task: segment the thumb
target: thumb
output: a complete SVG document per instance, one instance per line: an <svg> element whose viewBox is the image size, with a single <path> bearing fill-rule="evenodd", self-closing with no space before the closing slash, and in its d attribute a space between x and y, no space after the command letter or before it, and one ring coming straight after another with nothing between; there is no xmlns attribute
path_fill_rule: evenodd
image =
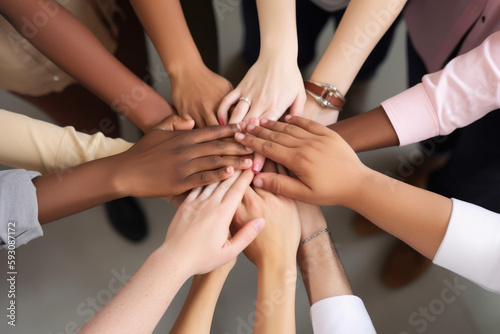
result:
<svg viewBox="0 0 500 334"><path fill-rule="evenodd" d="M265 227L265 220L262 218L254 218L239 229L233 237L229 240L230 250L234 257L241 253L257 236L261 230ZM228 245L226 243L226 248Z"/></svg>
<svg viewBox="0 0 500 334"><path fill-rule="evenodd" d="M279 195L287 197L305 202L310 202L311 199L307 200L307 195L311 193L310 189L308 186L298 179L296 179L286 175L282 175L274 173L260 173L254 177L253 184L255 187L263 189L273 193Z"/></svg>
<svg viewBox="0 0 500 334"><path fill-rule="evenodd" d="M194 120L185 120L179 116L177 115L170 115L160 122L153 128L166 131L183 130L189 130L193 129L195 124Z"/></svg>

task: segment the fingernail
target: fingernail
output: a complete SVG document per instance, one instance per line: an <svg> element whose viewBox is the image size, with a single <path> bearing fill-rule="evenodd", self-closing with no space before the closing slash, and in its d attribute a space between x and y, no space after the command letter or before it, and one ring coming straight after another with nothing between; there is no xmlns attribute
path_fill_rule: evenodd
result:
<svg viewBox="0 0 500 334"><path fill-rule="evenodd" d="M253 152L253 150L251 148L247 147L245 147L246 151Z"/></svg>
<svg viewBox="0 0 500 334"><path fill-rule="evenodd" d="M260 218L254 223L254 227L257 232L259 232L264 228L265 224L265 220L261 218Z"/></svg>
<svg viewBox="0 0 500 334"><path fill-rule="evenodd" d="M252 161L249 159L245 159L244 162L245 165L247 165Z"/></svg>
<svg viewBox="0 0 500 334"><path fill-rule="evenodd" d="M242 131L240 124L238 124L236 125L238 130L241 131Z"/></svg>
<svg viewBox="0 0 500 334"><path fill-rule="evenodd" d="M256 163L255 165L254 163L252 170L257 173L260 171L260 164Z"/></svg>
<svg viewBox="0 0 500 334"><path fill-rule="evenodd" d="M242 133L239 132L235 134L235 138L238 140L243 140L245 137L246 136Z"/></svg>
<svg viewBox="0 0 500 334"><path fill-rule="evenodd" d="M245 122L241 122L238 124L241 129L245 129L246 127L246 123Z"/></svg>
<svg viewBox="0 0 500 334"><path fill-rule="evenodd" d="M220 125L224 125L224 122L222 118L219 118L219 121Z"/></svg>
<svg viewBox="0 0 500 334"><path fill-rule="evenodd" d="M262 179L258 178L256 179L255 179L253 183L254 185L255 186L259 188L262 188L263 187L263 183Z"/></svg>
<svg viewBox="0 0 500 334"><path fill-rule="evenodd" d="M268 123L268 119L264 118L265 119L261 119L260 122L262 124L264 124Z"/></svg>
<svg viewBox="0 0 500 334"><path fill-rule="evenodd" d="M232 174L233 172L233 167L232 166L228 166L227 168L226 166L226 171L228 174Z"/></svg>
<svg viewBox="0 0 500 334"><path fill-rule="evenodd" d="M250 122L252 123L250 124L257 125L259 124L259 122L258 118L251 118Z"/></svg>
<svg viewBox="0 0 500 334"><path fill-rule="evenodd" d="M255 126L252 124L250 124L246 127L248 128L246 129L251 131L255 129Z"/></svg>
<svg viewBox="0 0 500 334"><path fill-rule="evenodd" d="M286 117L285 115L285 120L291 120L292 116L293 115L287 115Z"/></svg>

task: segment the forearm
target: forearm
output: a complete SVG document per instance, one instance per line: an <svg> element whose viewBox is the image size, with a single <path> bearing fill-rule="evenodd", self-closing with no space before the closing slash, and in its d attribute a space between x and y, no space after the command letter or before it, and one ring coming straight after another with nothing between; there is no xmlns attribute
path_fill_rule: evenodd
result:
<svg viewBox="0 0 500 334"><path fill-rule="evenodd" d="M404 183L372 170L365 168L358 177L359 183L352 196L347 196L344 205L362 215L382 229L400 239L428 258L433 259L446 233L452 210L452 201L448 198Z"/></svg>
<svg viewBox="0 0 500 334"><path fill-rule="evenodd" d="M87 163L55 173L38 177L32 180L36 190L38 205L38 215L40 223L44 224L90 208L114 199L122 197L119 185L114 170L114 166L111 159L116 158L108 158Z"/></svg>
<svg viewBox="0 0 500 334"><path fill-rule="evenodd" d="M331 241L330 237L327 233L323 233L298 248L297 260L309 299L311 305L321 300L331 297L345 295L351 295L352 291L347 277L341 262Z"/></svg>
<svg viewBox="0 0 500 334"><path fill-rule="evenodd" d="M204 66L202 58L192 37L185 19L179 0L152 1L134 0L130 0L133 7L160 56L169 76L175 76L193 66Z"/></svg>
<svg viewBox="0 0 500 334"><path fill-rule="evenodd" d="M171 254L162 246L151 255L117 295L89 321L80 333L152 333L154 329L179 289L189 276L182 268L181 264L175 260L176 256Z"/></svg>
<svg viewBox="0 0 500 334"><path fill-rule="evenodd" d="M351 147L356 152L367 151L380 148L392 146L397 146L399 142L397 134L392 124L382 106L380 106L368 112L341 121L328 126L332 130L338 133Z"/></svg>
<svg viewBox="0 0 500 334"><path fill-rule="evenodd" d="M329 83L335 85L342 95L346 94L361 67L375 46L399 14L404 6L406 0L400 0L396 3L392 0L376 0L370 1L356 0L352 0L349 4L331 41L327 49L312 74L310 79L316 81ZM363 43L358 40L361 38L365 39ZM373 28L375 25L377 28L374 33ZM369 29L369 33L365 32Z"/></svg>
<svg viewBox="0 0 500 334"><path fill-rule="evenodd" d="M227 276L228 272L221 272L217 270L204 275L196 275L193 279L191 287L182 309L170 333L171 334L188 334L192 333L203 334L209 334L210 332L213 315L219 296Z"/></svg>
<svg viewBox="0 0 500 334"><path fill-rule="evenodd" d="M172 113L172 109L164 99L150 87L138 78L122 64L111 54L106 49L84 24L79 21L75 16L54 1L48 0L41 1L31 0L7 0L0 3L0 10L20 33L31 43L56 64L114 108L121 113L144 131L146 131L167 116ZM23 28L26 18L33 17L42 10L42 4L51 8L53 15L46 24L39 28L36 34L29 34Z"/></svg>
<svg viewBox="0 0 500 334"><path fill-rule="evenodd" d="M257 4L261 42L261 46L260 55L274 55L282 53L286 53L286 58L291 58L296 60L298 49L295 6L295 1L289 0L257 0Z"/></svg>
<svg viewBox="0 0 500 334"><path fill-rule="evenodd" d="M283 260L282 263L268 264L259 267L258 276L258 285L256 309L256 320L254 324L254 334L265 333L287 333L295 333L295 297L296 281L297 275L295 262Z"/></svg>

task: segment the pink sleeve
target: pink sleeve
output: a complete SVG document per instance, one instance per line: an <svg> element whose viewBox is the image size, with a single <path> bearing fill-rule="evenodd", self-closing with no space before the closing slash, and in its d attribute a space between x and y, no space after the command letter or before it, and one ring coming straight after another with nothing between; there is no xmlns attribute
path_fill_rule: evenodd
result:
<svg viewBox="0 0 500 334"><path fill-rule="evenodd" d="M489 112L500 107L500 56L500 31L489 37L478 47L467 53L452 60L443 70L424 76L421 83L385 101L381 104L388 116L398 136L401 146L427 139L439 135L446 135L481 118Z"/></svg>

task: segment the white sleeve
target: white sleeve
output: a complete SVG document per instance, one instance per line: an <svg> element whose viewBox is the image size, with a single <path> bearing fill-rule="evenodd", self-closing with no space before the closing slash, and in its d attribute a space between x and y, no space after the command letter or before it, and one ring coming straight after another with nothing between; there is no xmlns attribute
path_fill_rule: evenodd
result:
<svg viewBox="0 0 500 334"><path fill-rule="evenodd" d="M376 333L371 320L365 307L363 302L359 297L351 295L345 295L327 298L319 301L312 305L310 311L314 334L365 334Z"/></svg>
<svg viewBox="0 0 500 334"><path fill-rule="evenodd" d="M462 276L473 281L484 288L493 292L500 293L500 215L475 205L452 198L453 204L453 208L449 224L444 238L434 258L433 262Z"/></svg>

